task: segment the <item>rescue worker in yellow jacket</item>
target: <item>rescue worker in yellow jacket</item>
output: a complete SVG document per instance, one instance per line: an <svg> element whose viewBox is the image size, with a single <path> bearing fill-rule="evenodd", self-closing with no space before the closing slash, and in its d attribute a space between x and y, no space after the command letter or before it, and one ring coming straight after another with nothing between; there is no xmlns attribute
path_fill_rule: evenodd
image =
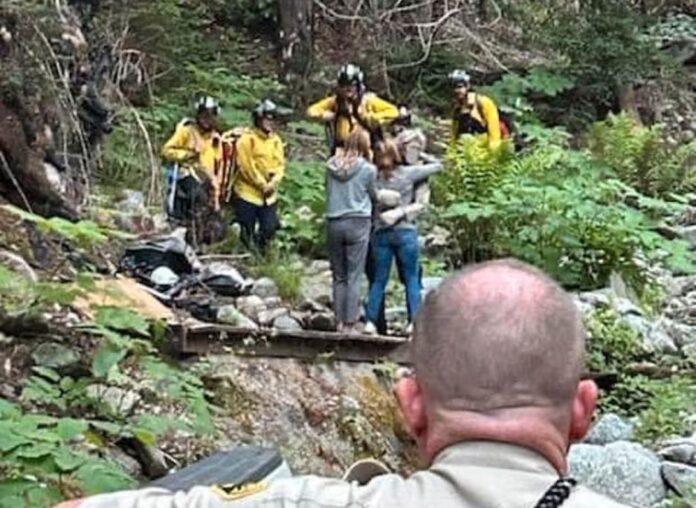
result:
<svg viewBox="0 0 696 508"><path fill-rule="evenodd" d="M506 124L501 123L498 107L492 99L475 91L472 86L471 77L466 71L457 69L450 73L449 78L454 88L454 100L455 104L453 112L451 129L452 143L456 143L462 135L466 134L478 136L487 143L488 148L492 150L499 148L503 140L509 137Z"/></svg>
<svg viewBox="0 0 696 508"><path fill-rule="evenodd" d="M238 172L234 185L235 201L234 200L235 219L241 227L242 241L249 247L255 245L263 252L278 228L279 223L277 213L278 187L285 174L285 166L284 145L280 137L275 131L278 108L272 101L266 99L255 106L252 115L253 127L245 132L238 140L236 153Z"/></svg>
<svg viewBox="0 0 696 508"><path fill-rule="evenodd" d="M218 126L218 119L220 108L218 101L211 97L205 96L197 100L195 106L195 119L185 119L179 123L172 137L164 144L161 154L163 159L167 162L178 166L177 174L172 177L178 179L191 175L200 182L209 181L211 185L211 203L216 212L219 208L219 201L221 181L216 171L222 160L222 147L220 133Z"/></svg>
<svg viewBox="0 0 696 508"><path fill-rule="evenodd" d="M307 116L311 119L324 122L329 132L329 147L332 155L337 148L343 146L349 135L357 128L363 128L371 133L373 139L378 136L383 126L387 125L399 116L399 112L396 106L372 93L366 91L363 71L357 66L350 63L339 68L336 94L327 97L311 105L307 110Z"/></svg>

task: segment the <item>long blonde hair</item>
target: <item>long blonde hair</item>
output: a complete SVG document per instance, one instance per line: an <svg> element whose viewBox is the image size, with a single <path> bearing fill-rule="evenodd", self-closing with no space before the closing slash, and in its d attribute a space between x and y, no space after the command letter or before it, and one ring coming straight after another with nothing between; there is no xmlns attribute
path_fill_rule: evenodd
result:
<svg viewBox="0 0 696 508"><path fill-rule="evenodd" d="M339 158L345 159L361 157L369 161L372 160L372 153L369 133L365 130L361 128L357 128L351 133L347 139L344 146L338 154Z"/></svg>
<svg viewBox="0 0 696 508"><path fill-rule="evenodd" d="M375 151L374 161L379 171L391 172L399 165L401 164L401 158L398 146L393 139L386 139L377 144Z"/></svg>

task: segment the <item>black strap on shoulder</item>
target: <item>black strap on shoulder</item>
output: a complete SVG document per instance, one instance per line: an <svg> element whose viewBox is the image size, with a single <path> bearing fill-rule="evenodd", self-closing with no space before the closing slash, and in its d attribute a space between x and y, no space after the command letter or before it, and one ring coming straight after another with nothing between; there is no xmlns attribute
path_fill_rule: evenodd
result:
<svg viewBox="0 0 696 508"><path fill-rule="evenodd" d="M535 506L535 508L558 508L567 500L571 493L572 489L576 486L577 482L574 478L560 478L551 486Z"/></svg>

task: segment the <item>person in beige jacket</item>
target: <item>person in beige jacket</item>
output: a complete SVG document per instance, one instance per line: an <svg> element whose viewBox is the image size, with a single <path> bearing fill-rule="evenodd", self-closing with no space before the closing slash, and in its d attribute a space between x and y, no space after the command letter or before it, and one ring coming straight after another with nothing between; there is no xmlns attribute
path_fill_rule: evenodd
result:
<svg viewBox="0 0 696 508"><path fill-rule="evenodd" d="M623 506L580 485L568 477L567 454L570 444L583 438L590 426L597 401L597 387L592 380L582 380L585 334L580 315L571 297L557 283L533 267L514 260L500 260L472 266L447 279L427 296L416 319L412 348L414 373L401 379L394 390L406 423L427 467L407 478L390 473L356 481L306 476L241 486L199 486L188 492L173 493L158 488L99 496L61 506L85 508L345 508L618 508Z"/></svg>

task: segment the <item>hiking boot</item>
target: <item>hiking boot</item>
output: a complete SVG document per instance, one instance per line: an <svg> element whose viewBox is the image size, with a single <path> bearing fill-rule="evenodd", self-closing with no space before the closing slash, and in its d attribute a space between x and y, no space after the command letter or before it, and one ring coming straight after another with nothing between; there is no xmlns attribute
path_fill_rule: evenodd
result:
<svg viewBox="0 0 696 508"><path fill-rule="evenodd" d="M377 329L375 324L371 322L368 321L365 326L363 332L366 335L377 335Z"/></svg>

